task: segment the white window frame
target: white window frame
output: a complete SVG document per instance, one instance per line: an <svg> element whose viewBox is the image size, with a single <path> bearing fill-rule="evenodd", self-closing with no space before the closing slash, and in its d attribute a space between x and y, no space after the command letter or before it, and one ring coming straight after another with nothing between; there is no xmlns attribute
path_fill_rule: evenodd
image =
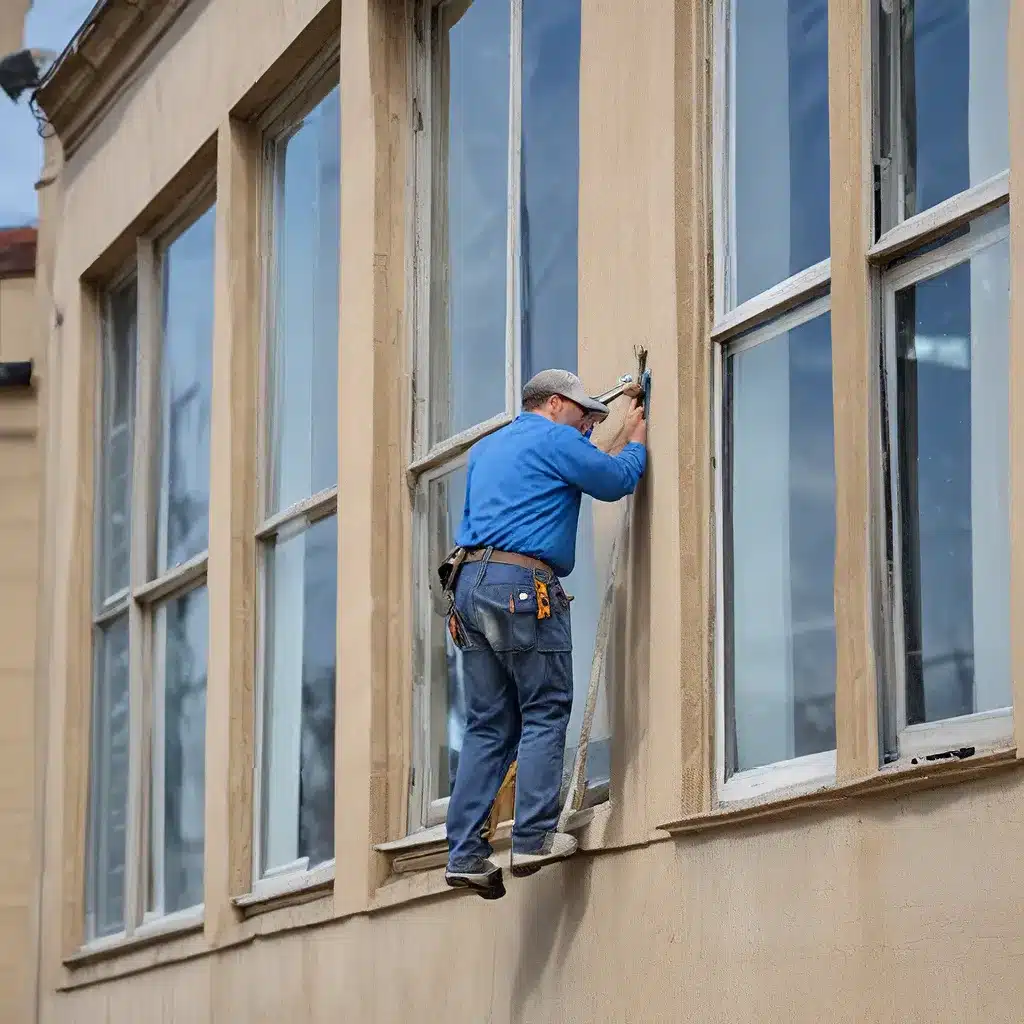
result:
<svg viewBox="0 0 1024 1024"><path fill-rule="evenodd" d="M891 504L893 565L890 571L886 610L888 653L887 683L882 694L887 715L886 732L889 747L895 741L898 760L908 760L963 747L995 749L1012 745L1013 706L909 726L906 721L906 670L901 528L899 429L895 406L897 381L896 326L896 292L932 278L971 259L975 255L1009 237L1008 220L976 234L966 234L932 250L920 253L881 275L881 293L885 391L890 397L887 430L890 458L888 481ZM972 199L975 188L946 203L947 231L965 223L957 212Z"/></svg>
<svg viewBox="0 0 1024 1024"><path fill-rule="evenodd" d="M261 315L257 413L255 539L257 569L253 789L253 834L250 893L236 901L240 906L316 885L333 876L335 858L311 864L307 856L266 870L263 866L264 822L264 771L267 682L267 614L266 597L268 545L275 540L300 536L322 521L338 516L338 488L336 484L306 497L273 514L267 514L269 481L273 478L271 463L271 368L275 327L276 263L274 214L277 203L275 149L279 143L294 133L311 111L340 85L340 40L323 49L302 71L290 89L264 112L257 125L264 139L261 149L260 239L263 256L261 271ZM336 665L336 688L340 666Z"/></svg>
<svg viewBox="0 0 1024 1024"><path fill-rule="evenodd" d="M726 618L724 494L727 485L724 438L726 412L724 398L725 363L728 357L773 340L781 335L830 311L830 296L826 294L788 311L733 340L715 345L713 364L715 401L714 405L716 592L715 667L715 739L716 789L719 802L726 803L755 799L767 793L780 790L817 788L833 782L836 774L836 749L802 756L727 775L726 737L728 729L725 657L726 639L724 626Z"/></svg>
<svg viewBox="0 0 1024 1024"><path fill-rule="evenodd" d="M830 309L831 261L828 257L729 309L728 299L735 276L735 255L732 243L732 230L735 155L734 82L731 57L734 28L732 9L734 0L714 0L714 60L712 90L713 121L712 192L714 240L713 367L715 474L716 617L715 644L715 797L720 804L756 799L772 792L812 789L834 782L836 775L836 750L791 759L726 776L725 608L723 431L724 427L724 367L727 356L768 340Z"/></svg>
<svg viewBox="0 0 1024 1024"><path fill-rule="evenodd" d="M129 655L129 767L126 827L124 930L108 936L96 938L94 918L86 906L85 948L103 948L133 938L144 938L202 923L204 903L168 914L159 909L147 911L149 870L152 865L157 894L163 890L164 722L157 709L165 705L164 665L155 655L165 647L158 612L162 607L207 585L208 549L160 572L156 553L162 531L155 506L161 466L161 402L160 379L163 344L163 259L168 248L215 204L214 176L209 173L192 188L174 213L137 240L135 260L111 280L101 300L101 327L104 356L111 341L110 297L135 279L137 290L137 330L132 428L132 459L129 586L103 601L95 581L104 566L102 491L96 488L93 549L97 554L93 588L93 691L97 683L98 664L95 638L101 628L127 614ZM100 395L95 426L97 481L104 481L103 420L106 409L104 359L99 359L95 394ZM91 795L87 843L93 841ZM90 763L90 788L93 784L93 767Z"/></svg>

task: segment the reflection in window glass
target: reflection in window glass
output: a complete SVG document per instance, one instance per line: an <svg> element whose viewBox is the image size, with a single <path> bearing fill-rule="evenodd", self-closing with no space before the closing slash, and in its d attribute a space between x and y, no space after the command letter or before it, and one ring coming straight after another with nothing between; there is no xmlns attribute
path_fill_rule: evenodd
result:
<svg viewBox="0 0 1024 1024"><path fill-rule="evenodd" d="M523 0L521 191L520 205L521 261L520 287L521 377L524 382L541 370L552 367L577 369L578 216L579 190L579 80L581 29L580 0Z"/></svg>
<svg viewBox="0 0 1024 1024"><path fill-rule="evenodd" d="M727 122L731 154L728 241L726 248L726 305L731 308L830 256L827 0L732 0Z"/></svg>
<svg viewBox="0 0 1024 1024"><path fill-rule="evenodd" d="M1009 0L903 0L899 69L904 187L904 217L910 217L1009 168L1007 76L1007 41Z"/></svg>
<svg viewBox="0 0 1024 1024"><path fill-rule="evenodd" d="M213 206L170 245L164 255L164 318L161 357L162 402L160 435L162 447L159 507L158 569L160 573L202 552L208 545L208 521L210 462L210 411L212 367L214 248L215 214Z"/></svg>
<svg viewBox="0 0 1024 1024"><path fill-rule="evenodd" d="M205 726L206 716L208 605L206 586L164 603L156 612L157 643L155 677L163 680L162 694L157 687L154 721L154 782L163 781L151 788L153 815L149 911L170 914L202 903L205 824Z"/></svg>
<svg viewBox="0 0 1024 1024"><path fill-rule="evenodd" d="M727 774L835 749L835 636L834 595L835 513L830 314L826 313L758 344L726 356L725 372L724 469L725 640L727 739Z"/></svg>
<svg viewBox="0 0 1024 1024"><path fill-rule="evenodd" d="M312 867L334 856L334 765L337 587L337 518L332 516L296 533L282 532L266 551L266 628L263 757L263 870L266 875L287 868Z"/></svg>
<svg viewBox="0 0 1024 1024"><path fill-rule="evenodd" d="M131 492L133 452L133 422L135 399L135 374L137 343L137 282L133 279L109 298L104 354L103 379L103 426L100 440L102 464L101 525L99 589L97 596L101 602L124 590L129 585Z"/></svg>
<svg viewBox="0 0 1024 1024"><path fill-rule="evenodd" d="M896 292L896 335L899 465L906 676L906 715L908 725L1008 707L1011 703L1009 594L1009 248L1005 237L957 266Z"/></svg>
<svg viewBox="0 0 1024 1024"><path fill-rule="evenodd" d="M266 514L271 515L337 484L338 456L337 376L338 372L340 225L340 93L337 87L292 130L272 144L271 160L275 182L273 287L270 386L271 393L270 444L271 469Z"/></svg>
<svg viewBox="0 0 1024 1024"><path fill-rule="evenodd" d="M119 933L125 928L125 869L127 830L129 763L129 660L128 613L108 626L95 631L95 670L93 687L87 893L87 937L91 939Z"/></svg>
<svg viewBox="0 0 1024 1024"><path fill-rule="evenodd" d="M430 443L434 443L502 412L506 408L507 268L508 253L510 0L475 0L470 4L445 4L437 14L433 128L435 177L432 225L430 376Z"/></svg>

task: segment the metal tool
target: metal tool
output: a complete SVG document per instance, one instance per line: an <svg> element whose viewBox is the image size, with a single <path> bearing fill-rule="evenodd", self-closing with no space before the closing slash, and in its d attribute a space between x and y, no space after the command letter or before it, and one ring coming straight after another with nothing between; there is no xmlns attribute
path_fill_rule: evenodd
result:
<svg viewBox="0 0 1024 1024"><path fill-rule="evenodd" d="M607 405L621 396L634 384L634 377L630 374L625 374L619 378L618 383L614 387L598 396L595 396L595 400Z"/></svg>
<svg viewBox="0 0 1024 1024"><path fill-rule="evenodd" d="M632 374L625 374L618 379L618 383L613 387L599 396L595 396L595 400L607 405L630 391L637 397L643 395L644 413L645 420L649 417L651 381L651 372L647 367L647 350L638 346L635 351L638 364L638 372L636 376Z"/></svg>

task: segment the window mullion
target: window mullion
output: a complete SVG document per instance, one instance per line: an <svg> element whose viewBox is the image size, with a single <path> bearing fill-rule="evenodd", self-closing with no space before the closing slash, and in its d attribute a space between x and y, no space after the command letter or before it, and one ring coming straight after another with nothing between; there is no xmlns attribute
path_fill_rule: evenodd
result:
<svg viewBox="0 0 1024 1024"><path fill-rule="evenodd" d="M872 610L879 594L876 586L877 544L871 528L880 472L881 438L877 415L876 349L867 340L873 338L869 268L866 257L873 236L873 177L868 159L871 152L871 26L869 5L828 0L828 29L831 213L831 286L836 507L835 583L837 780L841 782L865 776L879 768L878 705Z"/></svg>
<svg viewBox="0 0 1024 1024"><path fill-rule="evenodd" d="M522 250L520 233L522 177L522 124L523 0L510 0L511 8L509 102L509 163L507 290L506 359L506 410L511 416L517 412L522 381L521 298L524 285L522 278Z"/></svg>
<svg viewBox="0 0 1024 1024"><path fill-rule="evenodd" d="M157 399L158 361L160 337L160 285L157 255L151 239L142 237L137 244L138 288L138 337L131 524L130 575L133 588L145 583L149 572L151 546L150 524L154 521L152 470L156 445L154 425ZM129 762L125 908L126 930L130 935L141 921L144 908L145 851L147 846L146 811L148 802L147 769L149 762L149 727L151 716L149 701L151 667L148 610L131 600L129 607Z"/></svg>
<svg viewBox="0 0 1024 1024"><path fill-rule="evenodd" d="M1009 434L1012 439L1020 438L1024 429L1024 336L1024 310L1019 284L1024 266L1024 195L1019 186L1010 191L1010 277L1011 283L1009 339ZM1024 174L1024 10L1019 2L1010 4L1007 74L1008 78L1010 181L1018 184ZM1018 622L1024 611L1024 539L1022 535L1020 510L1024 505L1024 466L1021 445L1011 442L1009 495L1010 515L1010 623ZM1014 720L1014 734L1018 757L1024 757L1024 630L1011 629L1010 665L1013 684Z"/></svg>

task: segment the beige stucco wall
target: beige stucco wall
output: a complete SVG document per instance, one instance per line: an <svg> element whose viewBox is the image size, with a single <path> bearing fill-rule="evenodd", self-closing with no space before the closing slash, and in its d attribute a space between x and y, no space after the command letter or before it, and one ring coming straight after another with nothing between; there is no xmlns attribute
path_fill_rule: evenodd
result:
<svg viewBox="0 0 1024 1024"><path fill-rule="evenodd" d="M29 0L5 0L0 6L0 58L21 48L25 18L29 9Z"/></svg>
<svg viewBox="0 0 1024 1024"><path fill-rule="evenodd" d="M465 895L418 903L399 910L283 938L48 1001L44 1020L83 1024L151 1020L197 1024L256 1022L400 1024L413 1020L459 1024L574 1024L683 1021L704 1024L857 1024L1021 1021L1023 936L1020 924L1022 782L1005 781L865 804L852 813L749 828L590 858L511 884L508 898L493 905Z"/></svg>
<svg viewBox="0 0 1024 1024"><path fill-rule="evenodd" d="M59 782L76 774L64 760L82 738L67 713L88 657L68 644L82 635L77 552L89 541L90 468L78 458L91 420L82 411L93 381L79 277L103 257L187 162L214 138L227 115L320 8L319 0L266 0L254 19L251 0L194 2L139 79L63 172L53 296L62 317L48 474L51 543L42 609L51 637L41 1019L48 1024L247 1024L252 1021L481 1024L654 1021L741 1022L1024 1021L1020 884L1024 783L1015 766L949 789L851 800L830 810L671 839L657 825L710 809L707 740L710 594L707 311L707 214L700 183L704 130L689 114L704 75L705 5L698 0L584 0L580 221L581 371L596 389L631 367L635 343L648 346L657 387L650 435L651 471L637 506L610 698L615 734L613 800L583 840L596 850L533 878L509 883L509 898L494 905L445 891L437 870L409 879L387 879L383 859L368 852L385 827L397 771L380 734L382 682L407 631L404 607L378 603L379 564L407 506L389 496L385 458L401 459L402 403L390 403L406 343L402 205L395 199L402 139L401 93L376 50L385 0L347 0L342 15L343 168L340 552L338 870L334 891L304 906L272 911L243 932L229 903L225 843L230 813L208 815L207 926L198 936L87 967L63 967L77 848L67 823L81 820L81 789ZM227 680L210 674L208 755L225 756ZM403 587L400 553L385 571ZM227 775L208 761L208 786ZM230 797L218 790L208 797L226 810Z"/></svg>
<svg viewBox="0 0 1024 1024"><path fill-rule="evenodd" d="M0 703L0 911L0 1021L18 1024L28 1020L36 957L30 929L37 899L34 834L35 607L37 594L39 543L38 523L42 469L38 446L36 395L0 392ZM37 355L37 324L33 277L0 279L0 361L19 361Z"/></svg>

